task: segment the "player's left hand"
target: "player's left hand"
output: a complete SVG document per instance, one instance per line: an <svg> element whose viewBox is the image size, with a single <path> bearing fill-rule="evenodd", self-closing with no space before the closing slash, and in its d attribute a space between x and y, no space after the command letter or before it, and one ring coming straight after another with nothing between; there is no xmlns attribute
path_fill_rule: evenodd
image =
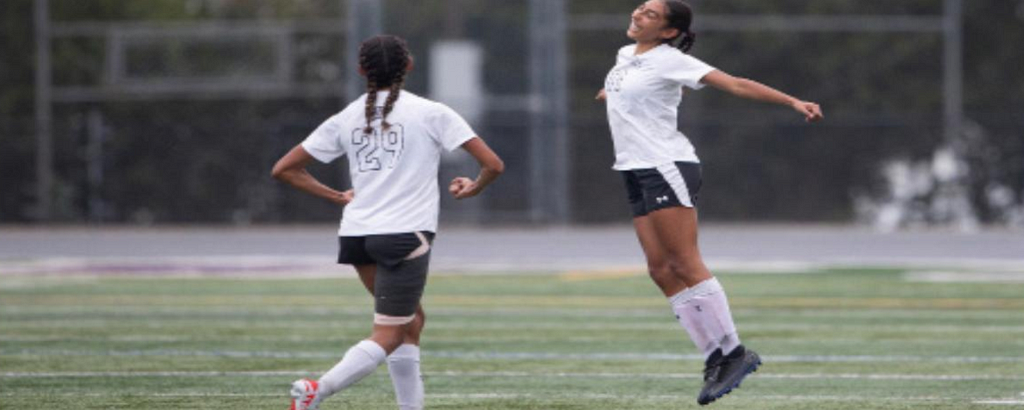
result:
<svg viewBox="0 0 1024 410"><path fill-rule="evenodd" d="M449 192L457 199L462 199L472 197L478 194L480 191L475 181L465 177L456 177L451 182L449 186Z"/></svg>
<svg viewBox="0 0 1024 410"><path fill-rule="evenodd" d="M341 192L339 196L333 200L335 202L342 206L346 205L351 202L354 198L354 189L348 189L348 190Z"/></svg>
<svg viewBox="0 0 1024 410"><path fill-rule="evenodd" d="M805 121L809 123L819 121L823 119L823 113L819 105L815 103L806 101L798 101L793 104L793 108L805 116Z"/></svg>

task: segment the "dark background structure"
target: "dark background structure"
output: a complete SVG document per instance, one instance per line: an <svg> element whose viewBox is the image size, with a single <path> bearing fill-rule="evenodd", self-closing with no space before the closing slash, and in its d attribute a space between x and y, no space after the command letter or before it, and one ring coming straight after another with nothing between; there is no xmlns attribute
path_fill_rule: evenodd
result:
<svg viewBox="0 0 1024 410"><path fill-rule="evenodd" d="M49 80L52 84L48 118L40 122L39 0L0 1L0 223L72 223L121 224L218 223L247 224L337 220L339 211L328 204L296 192L268 178L273 162L326 118L342 108L353 91L345 51L351 49L353 0L137 0L47 0ZM1024 226L1024 52L1024 0L905 0L900 2L744 0L694 1L698 39L692 54L731 74L749 77L823 105L827 121L809 126L788 109L741 100L707 88L684 97L680 127L693 141L704 164L705 188L701 196L702 219L716 221L866 222L885 228L926 225L981 226ZM620 47L629 43L624 33L634 2L587 0L564 1L384 0L375 5L380 30L409 38L418 64L406 88L430 97L431 44L453 39L477 42L484 52L482 72L488 105L474 127L508 163L508 174L474 206L445 201L447 220L469 224L488 222L589 224L626 221L628 214L619 176L609 168L614 155L602 105L592 100ZM331 164L313 170L329 184L346 185L345 167ZM956 116L950 117L949 66L960 69ZM441 180L470 169L462 158L447 160ZM50 156L40 155L42 134L52 139ZM49 184L40 185L43 167L51 172ZM953 65L948 60L951 41L957 51ZM537 30L554 33L559 37L538 37ZM44 156L53 162L40 168Z"/></svg>

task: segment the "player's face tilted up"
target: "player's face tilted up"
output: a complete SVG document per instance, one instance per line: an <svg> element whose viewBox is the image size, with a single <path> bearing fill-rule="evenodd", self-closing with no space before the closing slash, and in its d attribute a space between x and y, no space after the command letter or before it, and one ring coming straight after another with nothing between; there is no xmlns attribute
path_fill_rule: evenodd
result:
<svg viewBox="0 0 1024 410"><path fill-rule="evenodd" d="M690 30L693 17L691 7L680 0L648 0L632 11L626 35L636 43L621 48L597 98L605 101L616 158L613 168L622 173L637 235L644 252L651 278L667 298L680 323L705 356L705 384L698 396L698 403L705 406L738 387L744 378L761 364L760 356L740 343L723 287L705 266L698 247L696 202L702 185L700 161L692 144L678 128L678 110L685 88L697 90L709 85L740 97L786 105L803 115L809 123L824 118L817 104L800 100L755 81L731 76L688 54L697 36Z"/></svg>
<svg viewBox="0 0 1024 410"><path fill-rule="evenodd" d="M353 265L365 286L375 297L374 325L370 337L351 347L337 364L317 380L301 379L292 384L292 410L315 410L322 400L361 380L387 361L400 410L416 410L424 407L423 385L419 367L419 339L426 319L420 303L426 282L432 245L437 227L439 207L438 168L442 151L463 148L477 160L482 169L476 179L457 177L449 185L449 191L457 200L478 195L504 170L504 164L462 118L447 106L402 90L406 75L413 67L412 57L404 40L395 36L377 36L363 42L359 54L360 71L367 79L367 93L327 120L274 166L273 176L302 190L346 207L339 229L338 263ZM347 155L353 189L338 191L321 184L304 169L313 159L326 163Z"/></svg>

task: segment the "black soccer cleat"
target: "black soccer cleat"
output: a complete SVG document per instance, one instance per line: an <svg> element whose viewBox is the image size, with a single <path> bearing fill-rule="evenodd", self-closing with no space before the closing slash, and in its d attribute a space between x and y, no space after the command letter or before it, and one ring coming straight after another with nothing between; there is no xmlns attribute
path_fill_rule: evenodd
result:
<svg viewBox="0 0 1024 410"><path fill-rule="evenodd" d="M756 371L762 360L757 353L740 345L733 350L729 355L723 356L721 350L716 350L707 361L704 372L704 385L698 397L698 404L706 405L720 398L739 386L746 376Z"/></svg>

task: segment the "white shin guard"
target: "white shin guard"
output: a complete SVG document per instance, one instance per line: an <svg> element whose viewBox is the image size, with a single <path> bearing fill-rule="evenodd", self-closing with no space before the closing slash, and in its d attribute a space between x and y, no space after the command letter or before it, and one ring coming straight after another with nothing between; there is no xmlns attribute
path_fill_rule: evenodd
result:
<svg viewBox="0 0 1024 410"><path fill-rule="evenodd" d="M424 406L424 387L420 369L420 347L412 344L403 344L387 358L388 368L394 386L397 402L400 410L422 410Z"/></svg>
<svg viewBox="0 0 1024 410"><path fill-rule="evenodd" d="M706 359L717 349L721 348L723 354L727 354L740 344L738 334L733 321L724 290L716 278L712 278L685 290L669 298L670 303L679 321Z"/></svg>
<svg viewBox="0 0 1024 410"><path fill-rule="evenodd" d="M371 374L386 359L386 352L380 345L370 340L363 340L348 350L341 361L319 379L319 393L325 398L338 392Z"/></svg>

